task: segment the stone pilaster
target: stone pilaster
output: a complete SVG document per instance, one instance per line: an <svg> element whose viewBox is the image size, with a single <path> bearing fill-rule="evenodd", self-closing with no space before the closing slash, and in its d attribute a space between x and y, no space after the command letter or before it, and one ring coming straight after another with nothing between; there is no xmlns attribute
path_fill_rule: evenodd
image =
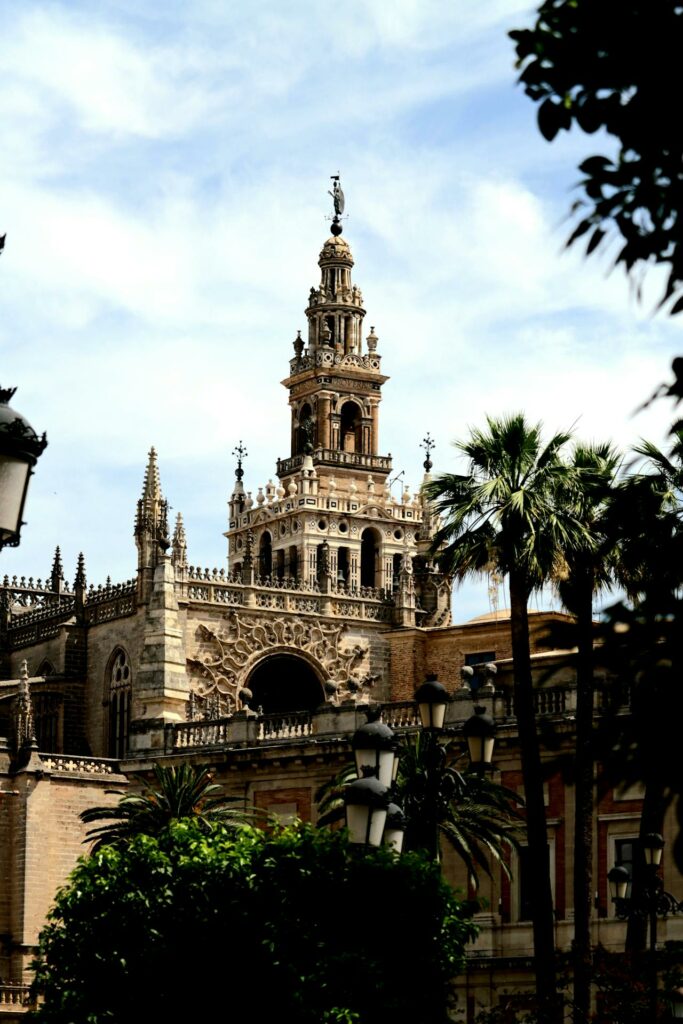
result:
<svg viewBox="0 0 683 1024"><path fill-rule="evenodd" d="M164 749L164 726L185 720L186 703L189 697L189 683L187 678L183 638L175 592L175 573L171 558L163 553L155 569L153 587L146 613L143 650L133 696L133 719L131 723L130 749L133 754L145 750Z"/></svg>

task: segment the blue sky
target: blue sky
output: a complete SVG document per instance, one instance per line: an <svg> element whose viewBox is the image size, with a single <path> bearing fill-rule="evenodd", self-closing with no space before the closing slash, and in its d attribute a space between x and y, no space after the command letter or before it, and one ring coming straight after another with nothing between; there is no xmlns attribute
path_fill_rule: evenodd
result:
<svg viewBox="0 0 683 1024"><path fill-rule="evenodd" d="M651 315L657 283L653 278L640 308L621 274L607 275L609 263L564 253L565 219L581 157L596 151L601 141L572 134L547 145L537 132L534 107L516 86L509 30L530 23L532 8L503 0L477 5L461 0L326 3L134 2L5 3L2 13L0 230L9 236L0 264L0 384L20 387L14 403L50 441L31 485L22 546L2 553L3 572L44 575L59 543L70 576L83 549L90 582L128 578L134 571L133 517L149 446L158 448L163 491L186 520L191 563L225 565L226 502L233 482L232 448L241 437L249 449L246 484L255 491L273 475L275 459L288 454L288 412L283 380L326 234L329 175L340 170L347 199L345 233L356 257L355 271L390 379L384 390L380 445L415 488L421 479L420 440L428 429L436 439L435 469L454 470L458 462L449 442L492 415L521 409L553 430L573 425L583 440L612 438L624 446L645 435L662 444L672 411L662 404L634 418L632 412L668 373L671 357L681 350L678 323ZM455 596L457 620L488 610L486 587L466 587Z"/></svg>

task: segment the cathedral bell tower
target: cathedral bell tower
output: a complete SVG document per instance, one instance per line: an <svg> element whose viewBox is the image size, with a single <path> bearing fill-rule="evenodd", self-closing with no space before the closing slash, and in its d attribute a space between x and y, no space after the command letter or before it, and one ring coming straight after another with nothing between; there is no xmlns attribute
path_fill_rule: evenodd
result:
<svg viewBox="0 0 683 1024"><path fill-rule="evenodd" d="M376 622L391 621L396 625L445 624L449 616L450 589L439 600L420 605L420 588L413 576L413 562L426 538L421 534L424 515L422 497L405 486L396 496L392 493L391 456L379 454L379 406L385 381L374 326L364 339L365 310L360 289L351 279L354 262L348 242L342 236L343 194L336 175L332 195L334 206L331 233L319 254L320 282L311 288L305 312L308 324L306 342L299 331L285 381L291 414L290 455L277 461L278 486L271 481L259 488L255 500L243 484L245 450L240 441L235 484L229 503L229 561L232 578L248 586L276 586L282 590L303 590L330 596L324 615L347 617L354 599L353 614ZM312 600L292 597L295 607L305 610ZM282 608L289 598L279 598Z"/></svg>

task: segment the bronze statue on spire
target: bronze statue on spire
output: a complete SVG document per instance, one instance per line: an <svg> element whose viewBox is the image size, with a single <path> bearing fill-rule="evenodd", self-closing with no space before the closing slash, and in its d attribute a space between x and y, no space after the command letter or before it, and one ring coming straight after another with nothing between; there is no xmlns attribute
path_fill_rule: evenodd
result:
<svg viewBox="0 0 683 1024"><path fill-rule="evenodd" d="M345 197L340 185L340 174L330 176L334 183L332 190L328 190L328 194L332 196L334 208L334 215L331 228L332 234L336 236L342 234L342 226L340 220L345 208Z"/></svg>

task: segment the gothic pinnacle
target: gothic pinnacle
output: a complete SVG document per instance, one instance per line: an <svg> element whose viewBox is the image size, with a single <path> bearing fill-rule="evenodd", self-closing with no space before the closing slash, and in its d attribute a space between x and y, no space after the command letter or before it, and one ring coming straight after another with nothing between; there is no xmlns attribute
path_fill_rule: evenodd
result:
<svg viewBox="0 0 683 1024"><path fill-rule="evenodd" d="M64 579L64 572L61 555L60 547L57 544L55 552L50 577L52 589L58 591L60 582Z"/></svg>
<svg viewBox="0 0 683 1024"><path fill-rule="evenodd" d="M159 473L157 461L157 454L155 449L152 445L149 452L147 467L146 467L143 485L142 500L148 502L154 502L160 500L162 496L161 491Z"/></svg>
<svg viewBox="0 0 683 1024"><path fill-rule="evenodd" d="M77 567L74 585L75 588L79 587L84 589L86 586L86 580L85 561L83 552L80 552L78 556Z"/></svg>

